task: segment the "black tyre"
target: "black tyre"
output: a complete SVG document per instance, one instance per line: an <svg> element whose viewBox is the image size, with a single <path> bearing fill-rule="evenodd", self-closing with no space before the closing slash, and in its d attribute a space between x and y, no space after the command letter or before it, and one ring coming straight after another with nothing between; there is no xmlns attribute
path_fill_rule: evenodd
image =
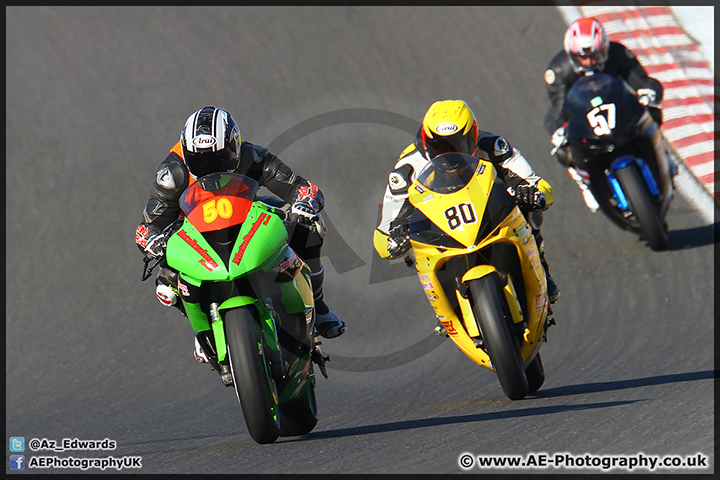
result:
<svg viewBox="0 0 720 480"><path fill-rule="evenodd" d="M259 327L254 309L245 307L228 311L225 316L224 325L232 375L237 396L240 403L249 433L256 442L261 444L272 443L278 438L280 430L280 417L275 384L269 373L269 369L262 355L262 342L258 333Z"/></svg>
<svg viewBox="0 0 720 480"><path fill-rule="evenodd" d="M281 423L280 436L298 436L305 435L314 429L317 423L317 406L316 402L315 389L312 385L308 384L303 395L300 398L280 404L280 413Z"/></svg>
<svg viewBox="0 0 720 480"><path fill-rule="evenodd" d="M502 388L506 396L512 400L520 400L528 394L528 384L518 346L517 341L513 336L503 311L500 298L499 281L497 274L492 274L485 277L471 281L469 285L474 304L473 309L484 342Z"/></svg>
<svg viewBox="0 0 720 480"><path fill-rule="evenodd" d="M635 164L631 164L616 171L616 177L622 188L626 196L645 239L650 247L655 251L666 250L668 246L668 239L663 222L654 206L647 188L640 172Z"/></svg>
<svg viewBox="0 0 720 480"><path fill-rule="evenodd" d="M538 353L525 370L525 372L528 382L528 394L534 393L543 385L545 378L544 368L539 353Z"/></svg>

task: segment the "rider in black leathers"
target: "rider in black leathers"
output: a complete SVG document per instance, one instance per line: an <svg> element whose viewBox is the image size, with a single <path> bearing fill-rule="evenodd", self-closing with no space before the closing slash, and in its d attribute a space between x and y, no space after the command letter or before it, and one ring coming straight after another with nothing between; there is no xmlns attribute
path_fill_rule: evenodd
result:
<svg viewBox="0 0 720 480"><path fill-rule="evenodd" d="M135 240L139 249L153 257L164 256L165 240L161 234L164 228L179 218L181 211L179 204L180 197L190 184L206 174L225 171L243 174L253 179L291 205L286 223L290 234L290 245L309 266L317 314L316 328L319 334L327 338L334 338L345 332L346 326L334 312L328 308L323 299L324 270L320 260L324 233L301 227L312 225L324 206L324 196L316 185L296 174L276 156L263 147L242 140L236 123L226 110L212 106L206 106L189 117L182 132L181 137L158 167L151 188L150 197L143 211L143 219L136 231ZM157 297L166 306L174 305L183 313L183 305L178 296L178 273L163 261L156 281ZM208 360L196 339L195 356L200 361Z"/></svg>
<svg viewBox="0 0 720 480"><path fill-rule="evenodd" d="M551 142L557 149L557 158L582 190L584 198L592 212L597 209L597 203L583 180L584 172L578 170L572 161L567 144L565 126L567 121L562 108L568 93L577 80L586 75L601 73L623 78L628 85L636 90L641 102L647 105L659 104L663 95L663 88L659 81L649 76L632 52L620 43L610 42L602 25L591 16L576 20L567 30L564 39L564 49L555 55L544 74L547 91L551 104L545 118L545 128L551 136ZM649 108L653 119L660 125L662 121L662 115L659 108Z"/></svg>

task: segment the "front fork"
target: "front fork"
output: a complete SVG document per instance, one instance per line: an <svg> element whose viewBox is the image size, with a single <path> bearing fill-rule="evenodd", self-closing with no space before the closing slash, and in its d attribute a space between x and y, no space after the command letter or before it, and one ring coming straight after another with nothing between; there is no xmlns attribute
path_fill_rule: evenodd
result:
<svg viewBox="0 0 720 480"><path fill-rule="evenodd" d="M608 171L607 176L613 191L613 198L617 200L619 209L623 211L628 211L630 207L626 197L616 177L615 173L618 169L626 167L632 163L637 164L653 198L657 198L660 192L649 165L643 160L636 157L624 156L615 160Z"/></svg>

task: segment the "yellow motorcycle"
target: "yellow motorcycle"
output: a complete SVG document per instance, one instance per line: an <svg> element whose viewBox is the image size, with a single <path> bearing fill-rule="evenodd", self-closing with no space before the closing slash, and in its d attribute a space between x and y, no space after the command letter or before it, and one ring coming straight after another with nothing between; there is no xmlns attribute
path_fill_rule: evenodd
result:
<svg viewBox="0 0 720 480"><path fill-rule="evenodd" d="M498 176L492 164L469 155L454 153L436 156L420 173L409 189L409 200L415 208L406 231L413 251L404 260L416 269L423 289L440 323L435 331L450 338L474 362L496 372L505 395L513 401L539 390L546 376L538 350L547 340L547 328L555 322L547 317L551 312L548 296L546 278L532 229L513 196L507 190L508 185Z"/></svg>

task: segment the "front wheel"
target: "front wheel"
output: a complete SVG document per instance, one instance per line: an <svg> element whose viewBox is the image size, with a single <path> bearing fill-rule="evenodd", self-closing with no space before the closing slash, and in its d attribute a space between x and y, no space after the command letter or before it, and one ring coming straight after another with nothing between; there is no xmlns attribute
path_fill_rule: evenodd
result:
<svg viewBox="0 0 720 480"><path fill-rule="evenodd" d="M534 393L543 385L545 378L545 374L543 365L539 353L538 353L528 366L525 371L528 382L528 394Z"/></svg>
<svg viewBox="0 0 720 480"><path fill-rule="evenodd" d="M667 249L668 245L668 239L663 222L653 204L648 190L640 172L635 164L631 164L619 169L615 173L616 177L622 188L631 206L633 213L639 224L640 229L652 250L658 251Z"/></svg>
<svg viewBox="0 0 720 480"><path fill-rule="evenodd" d="M308 382L305 388L305 393L299 398L280 404L281 425L280 436L300 436L305 435L314 429L317 423L317 406L314 386Z"/></svg>
<svg viewBox="0 0 720 480"><path fill-rule="evenodd" d="M261 444L273 443L278 437L280 430L280 418L277 393L275 384L263 355L264 343L261 336L259 324L256 320L256 312L249 306L228 311L225 315L224 324L231 371L236 393L241 406L248 430L253 440Z"/></svg>
<svg viewBox="0 0 720 480"><path fill-rule="evenodd" d="M503 311L500 299L499 278L497 274L493 273L485 277L470 281L470 289L474 303L473 310L484 342L502 388L506 396L512 400L520 400L528 394L528 381L525 374L517 340L513 337Z"/></svg>

